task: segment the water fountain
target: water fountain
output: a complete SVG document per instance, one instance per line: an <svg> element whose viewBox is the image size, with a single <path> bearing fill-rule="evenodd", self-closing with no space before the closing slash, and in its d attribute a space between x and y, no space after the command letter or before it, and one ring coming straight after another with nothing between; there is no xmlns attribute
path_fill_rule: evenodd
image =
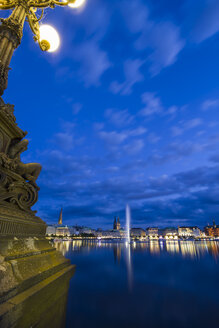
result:
<svg viewBox="0 0 219 328"><path fill-rule="evenodd" d="M129 205L127 203L126 208L126 241L129 245L130 243L130 228L131 214Z"/></svg>

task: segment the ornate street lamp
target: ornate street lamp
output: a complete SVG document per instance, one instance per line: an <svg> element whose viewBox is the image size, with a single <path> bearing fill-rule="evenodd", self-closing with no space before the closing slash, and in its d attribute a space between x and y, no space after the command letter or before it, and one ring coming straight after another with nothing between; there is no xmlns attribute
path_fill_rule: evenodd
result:
<svg viewBox="0 0 219 328"><path fill-rule="evenodd" d="M39 22L43 17L44 9L49 7L53 9L56 6L68 6L74 8L84 5L85 0L13 0L0 0L0 9L13 9L12 15L5 19L0 19L1 23L0 28L0 96L3 95L4 91L7 87L7 85L9 66L14 50L20 45L23 34L23 25L26 18L34 35L34 39L43 51L55 51L58 47L60 42L58 34L55 29L48 25L40 25ZM36 14L38 10L42 10L39 19Z"/></svg>
<svg viewBox="0 0 219 328"><path fill-rule="evenodd" d="M27 150L28 140L24 139L27 133L20 129L16 122L13 105L5 104L1 97L6 89L10 62L14 51L22 41L24 21L27 20L34 35L34 39L43 51L55 51L59 44L59 35L50 25L40 25L39 23L43 16L44 9L48 7L54 8L56 5L63 6L77 7L83 4L85 0L0 0L0 9L13 9L12 15L5 19L0 19L0 265L0 286L0 325L6 323L9 328L22 322L28 322L28 327L34 326L42 319L42 326L47 320L47 316L43 319L45 313L62 297L67 294L69 281L75 270L74 266L58 252L46 239L46 224L31 207L37 203L39 187L35 184L41 170L41 165L37 163L23 163L21 159L22 153ZM56 295L54 304L52 296L48 300L49 306L41 307L42 299L47 292L57 287L61 292ZM36 315L30 316L25 309L29 299ZM18 296L18 303L10 303L12 298ZM16 271L11 264L11 257L16 263ZM37 9L42 11L38 18ZM26 293L27 297L20 297ZM16 276L19 271L19 280ZM37 288L38 293L33 292ZM62 315L64 318L64 306ZM11 308L7 304L12 304Z"/></svg>

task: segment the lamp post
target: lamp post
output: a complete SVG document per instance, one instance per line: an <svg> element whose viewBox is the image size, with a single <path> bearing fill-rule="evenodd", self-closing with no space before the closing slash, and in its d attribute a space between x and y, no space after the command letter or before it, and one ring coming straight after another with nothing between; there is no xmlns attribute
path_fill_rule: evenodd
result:
<svg viewBox="0 0 219 328"><path fill-rule="evenodd" d="M9 66L14 50L20 45L23 34L23 28L25 19L27 20L32 31L34 35L34 39L39 45L42 51L49 51L53 50L50 43L47 39L42 37L40 26L39 22L43 17L44 9L49 7L53 9L56 6L68 6L74 8L81 6L86 0L15 0L0 0L0 10L5 9L13 9L12 14L8 18L4 19L0 19L1 23L0 28L0 96L2 96L7 86ZM58 36L54 29L51 28L46 30L50 32L56 33L56 39L58 43L59 41ZM39 19L36 14L38 10L42 10Z"/></svg>

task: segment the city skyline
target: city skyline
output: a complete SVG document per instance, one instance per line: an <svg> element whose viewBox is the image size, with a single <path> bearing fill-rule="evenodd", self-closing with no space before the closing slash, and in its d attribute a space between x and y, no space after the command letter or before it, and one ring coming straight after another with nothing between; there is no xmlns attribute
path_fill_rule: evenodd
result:
<svg viewBox="0 0 219 328"><path fill-rule="evenodd" d="M219 227L218 222L217 223L213 217L212 219L208 220L205 225L202 226L198 225L193 225L189 224L173 226L168 226L164 224L162 225L147 225L147 227L144 223L137 225L133 224L131 219L130 225L130 228L137 228L141 229L154 228L161 229L169 228L190 227L197 227L201 229L202 231L205 227L210 226L215 226ZM126 228L126 224L127 224L125 215L126 214L125 212L121 219L119 215L115 215L111 218L111 222L107 225L99 226L90 225L89 228L93 229L97 229L120 230L125 230ZM71 223L69 225L68 222L64 220L66 219L63 220L63 209L62 207L58 218L55 222L48 223L48 226L66 226L79 227L86 228L89 227L85 225L81 225L80 222L70 220ZM61 220L60 222L60 218L61 216Z"/></svg>
<svg viewBox="0 0 219 328"><path fill-rule="evenodd" d="M152 1L88 1L83 10L78 12L57 8L58 15L48 12L43 22L52 24L60 31L61 47L57 53L49 54L42 53L38 46L34 46L31 31L25 25L24 40L12 60L13 70L9 73L10 87L5 93L5 102L15 103L15 113L18 124L23 130L28 130L29 150L22 157L24 162L39 162L44 167L38 181L40 188L39 201L34 208L47 223L55 222L62 205L64 218L67 224L75 223L91 226L109 226L114 212L123 218L126 202L131 205L133 226L141 226L143 222L147 226L205 225L214 218L218 222L218 204L219 196L218 177L219 173L218 134L219 99L218 76L219 41L218 26L219 5L217 0L188 1L161 1L157 4ZM32 78L37 86L37 94L30 82Z"/></svg>

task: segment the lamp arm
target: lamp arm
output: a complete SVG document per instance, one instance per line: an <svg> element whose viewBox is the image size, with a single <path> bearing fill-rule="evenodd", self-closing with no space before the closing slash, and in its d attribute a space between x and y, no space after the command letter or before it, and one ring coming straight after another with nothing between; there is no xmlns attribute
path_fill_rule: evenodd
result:
<svg viewBox="0 0 219 328"><path fill-rule="evenodd" d="M42 18L43 14L43 9L39 20L38 18L37 18L33 8L30 8L28 13L27 14L27 20L32 31L34 35L34 40L37 41L39 40L39 23L38 23L41 18Z"/></svg>
<svg viewBox="0 0 219 328"><path fill-rule="evenodd" d="M54 5L62 6L66 6L71 2L69 1L68 0L64 2L65 1L59 0L52 0L52 3L54 3Z"/></svg>
<svg viewBox="0 0 219 328"><path fill-rule="evenodd" d="M34 35L34 41L38 43L42 51L48 51L50 47L50 45L48 41L44 40L40 40L40 36L39 21L42 19L44 11L43 8L40 16L38 19L36 16L34 8L30 8L28 13L27 14L27 19L30 27Z"/></svg>
<svg viewBox="0 0 219 328"><path fill-rule="evenodd" d="M44 9L41 9L41 14L39 18L37 19L38 23L43 17L44 13Z"/></svg>
<svg viewBox="0 0 219 328"><path fill-rule="evenodd" d="M76 1L72 0L68 0L64 1L60 0L50 0L39 2L37 1L31 0L28 2L28 6L31 7L43 8L50 7L54 8L56 6L54 5L61 6L66 6L71 3L73 3Z"/></svg>
<svg viewBox="0 0 219 328"><path fill-rule="evenodd" d="M31 0L28 3L28 7L42 8L51 7L53 6L53 0L49 0L40 2Z"/></svg>
<svg viewBox="0 0 219 328"><path fill-rule="evenodd" d="M3 9L11 9L15 7L16 5L16 1L10 1L0 0L0 7L1 11Z"/></svg>

